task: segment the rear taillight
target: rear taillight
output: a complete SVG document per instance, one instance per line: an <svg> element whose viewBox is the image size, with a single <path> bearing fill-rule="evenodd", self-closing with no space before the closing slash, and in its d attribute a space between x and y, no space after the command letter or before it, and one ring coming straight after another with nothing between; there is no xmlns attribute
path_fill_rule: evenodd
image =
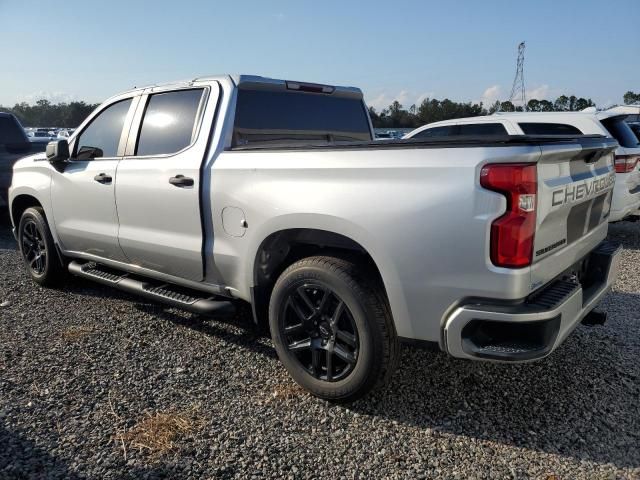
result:
<svg viewBox="0 0 640 480"><path fill-rule="evenodd" d="M507 212L502 216L494 221L491 228L491 259L493 264L500 267L517 268L525 267L531 265L536 226L537 182L537 167L533 164L491 164L482 168L480 178L481 187L503 194L507 201Z"/></svg>
<svg viewBox="0 0 640 480"><path fill-rule="evenodd" d="M628 173L633 171L636 167L640 157L633 155L615 155L615 169L616 173Z"/></svg>

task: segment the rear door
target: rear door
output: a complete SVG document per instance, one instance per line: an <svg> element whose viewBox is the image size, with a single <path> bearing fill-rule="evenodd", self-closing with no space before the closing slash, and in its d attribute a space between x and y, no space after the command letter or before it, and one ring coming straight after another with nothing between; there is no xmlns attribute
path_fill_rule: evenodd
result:
<svg viewBox="0 0 640 480"><path fill-rule="evenodd" d="M141 100L127 146L127 154L118 167L116 189L119 224L119 243L130 263L154 271L196 281L203 280L203 235L200 200L201 180L201 167L206 152L213 116L219 98L219 87L215 84L206 87L148 91Z"/></svg>

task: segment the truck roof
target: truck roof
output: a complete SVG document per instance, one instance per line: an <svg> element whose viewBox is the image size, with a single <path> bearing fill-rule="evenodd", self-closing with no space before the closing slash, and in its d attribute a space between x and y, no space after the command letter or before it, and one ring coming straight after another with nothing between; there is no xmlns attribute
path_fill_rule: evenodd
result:
<svg viewBox="0 0 640 480"><path fill-rule="evenodd" d="M359 98L363 97L362 91L357 87L331 85L297 81L271 78L257 75L241 74L219 74L196 77L192 79L179 80L165 83L160 83L136 87L118 94L119 95L132 92L141 91L146 89L162 87L164 89L174 87L178 88L191 85L198 82L225 81L231 80L238 88L273 90L290 90L305 91L319 93L329 93L335 96L344 97Z"/></svg>

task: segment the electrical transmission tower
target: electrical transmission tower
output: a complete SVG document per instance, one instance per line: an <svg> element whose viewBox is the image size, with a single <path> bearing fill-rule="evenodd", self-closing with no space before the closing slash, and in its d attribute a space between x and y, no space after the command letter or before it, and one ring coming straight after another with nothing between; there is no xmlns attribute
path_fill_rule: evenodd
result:
<svg viewBox="0 0 640 480"><path fill-rule="evenodd" d="M514 105L521 102L523 110L527 109L523 68L524 66L524 62L525 42L521 42L518 46L518 51L516 72L509 100Z"/></svg>

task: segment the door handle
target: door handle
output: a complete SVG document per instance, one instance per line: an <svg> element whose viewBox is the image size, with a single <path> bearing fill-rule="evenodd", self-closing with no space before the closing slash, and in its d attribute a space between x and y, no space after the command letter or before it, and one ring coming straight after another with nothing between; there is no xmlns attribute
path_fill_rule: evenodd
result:
<svg viewBox="0 0 640 480"><path fill-rule="evenodd" d="M104 173L100 173L94 177L94 180L99 183L104 184L108 184L112 182L112 177Z"/></svg>
<svg viewBox="0 0 640 480"><path fill-rule="evenodd" d="M180 187L189 187L194 185L194 181L193 179L180 174L170 178L169 183L175 186Z"/></svg>

